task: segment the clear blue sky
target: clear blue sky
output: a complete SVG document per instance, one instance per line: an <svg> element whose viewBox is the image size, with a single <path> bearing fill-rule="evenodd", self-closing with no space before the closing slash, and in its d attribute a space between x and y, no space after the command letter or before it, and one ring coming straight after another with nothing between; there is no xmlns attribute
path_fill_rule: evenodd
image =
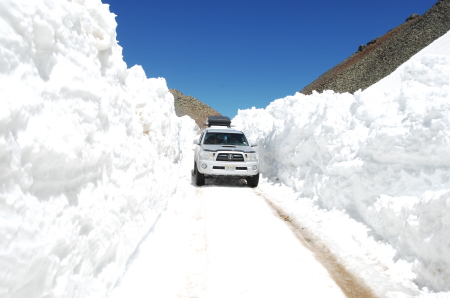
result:
<svg viewBox="0 0 450 298"><path fill-rule="evenodd" d="M263 108L276 99L295 94L322 74L355 52L360 44L365 44L401 24L413 13L423 14L438 0L381 0L377 1L335 0L310 1L272 0L151 0L124 1L120 0L103 0L116 15L118 40L123 49L124 59L128 66L142 65L148 77L164 77L169 88L177 89L184 94L193 96L223 114L234 118L238 109Z"/></svg>

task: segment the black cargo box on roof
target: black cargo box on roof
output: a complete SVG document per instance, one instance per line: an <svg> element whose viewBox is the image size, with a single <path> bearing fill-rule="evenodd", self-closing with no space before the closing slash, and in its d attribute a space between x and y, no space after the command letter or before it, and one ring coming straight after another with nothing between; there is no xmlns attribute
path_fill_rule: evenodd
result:
<svg viewBox="0 0 450 298"><path fill-rule="evenodd" d="M207 119L206 124L208 127L213 126L229 126L231 125L231 121L229 117L225 116L208 116Z"/></svg>

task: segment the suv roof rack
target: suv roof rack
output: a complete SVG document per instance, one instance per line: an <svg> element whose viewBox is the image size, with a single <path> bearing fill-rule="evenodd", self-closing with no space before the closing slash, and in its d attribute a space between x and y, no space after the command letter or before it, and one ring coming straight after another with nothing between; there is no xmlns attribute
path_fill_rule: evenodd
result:
<svg viewBox="0 0 450 298"><path fill-rule="evenodd" d="M229 117L225 116L208 116L206 121L205 125L209 127L214 126L225 126L230 127L231 125L231 121Z"/></svg>

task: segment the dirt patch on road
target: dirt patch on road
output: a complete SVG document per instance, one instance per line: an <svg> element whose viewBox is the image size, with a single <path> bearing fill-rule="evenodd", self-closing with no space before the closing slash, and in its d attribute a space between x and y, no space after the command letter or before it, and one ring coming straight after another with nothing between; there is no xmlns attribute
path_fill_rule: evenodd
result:
<svg viewBox="0 0 450 298"><path fill-rule="evenodd" d="M362 280L351 273L342 265L337 260L337 259L321 240L314 236L313 233L292 218L287 214L278 206L258 192L258 195L262 196L278 217L285 221L296 237L303 245L311 250L315 256L315 257L326 269L332 278L348 298L378 298L373 292Z"/></svg>

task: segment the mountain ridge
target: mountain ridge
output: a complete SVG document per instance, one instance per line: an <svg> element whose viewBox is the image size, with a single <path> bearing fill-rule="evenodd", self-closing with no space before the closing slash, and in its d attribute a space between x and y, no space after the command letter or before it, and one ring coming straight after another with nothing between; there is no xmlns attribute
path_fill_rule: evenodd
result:
<svg viewBox="0 0 450 298"><path fill-rule="evenodd" d="M175 112L178 117L181 117L186 115L192 118L201 129L206 120L207 116L214 116L216 115L221 116L221 114L209 106L192 96L186 95L175 89L168 89L174 97L174 102Z"/></svg>
<svg viewBox="0 0 450 298"><path fill-rule="evenodd" d="M384 35L374 39L366 44L359 46L358 51L354 53L344 60L320 76L315 80L303 88L300 92L304 94L310 94L314 91L321 92L325 90L332 90L339 93L343 93L347 92L352 93L360 89L364 90L388 75L418 52L427 46L450 30L450 0L439 0L426 12L421 16L414 14L406 19L404 23L389 31Z"/></svg>

